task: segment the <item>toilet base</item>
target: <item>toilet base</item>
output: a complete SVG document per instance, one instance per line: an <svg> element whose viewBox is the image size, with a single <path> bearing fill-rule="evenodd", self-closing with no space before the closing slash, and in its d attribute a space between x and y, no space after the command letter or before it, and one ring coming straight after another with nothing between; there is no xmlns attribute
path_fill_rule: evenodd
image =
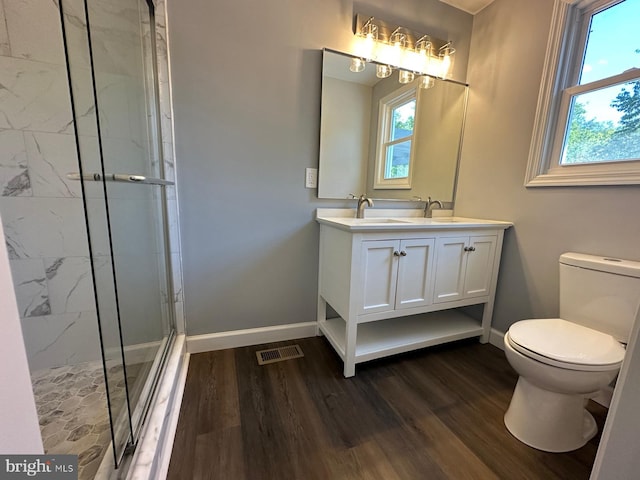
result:
<svg viewBox="0 0 640 480"><path fill-rule="evenodd" d="M543 451L559 453L575 450L585 445L597 432L597 425L591 414L584 407L585 396L581 395L570 395L544 390L520 376L509 407L504 418L505 425L511 434L519 440L532 447Z"/></svg>

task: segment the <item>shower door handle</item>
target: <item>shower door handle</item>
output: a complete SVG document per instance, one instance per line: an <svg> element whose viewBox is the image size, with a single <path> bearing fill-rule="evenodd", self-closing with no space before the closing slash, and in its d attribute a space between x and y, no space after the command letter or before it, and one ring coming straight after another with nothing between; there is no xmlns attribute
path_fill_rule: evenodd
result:
<svg viewBox="0 0 640 480"><path fill-rule="evenodd" d="M175 184L174 182L158 178L153 178L140 175L130 174L104 174L104 181L109 181L131 183L136 183L156 185L166 186ZM77 172L73 172L66 175L68 179L74 180L95 181L102 181L103 177L101 173L91 173L81 174Z"/></svg>
<svg viewBox="0 0 640 480"><path fill-rule="evenodd" d="M112 177L111 181L122 182L137 183L157 185L165 186L170 185L174 185L174 182L158 178L154 178L148 177L142 175L128 174L108 174Z"/></svg>

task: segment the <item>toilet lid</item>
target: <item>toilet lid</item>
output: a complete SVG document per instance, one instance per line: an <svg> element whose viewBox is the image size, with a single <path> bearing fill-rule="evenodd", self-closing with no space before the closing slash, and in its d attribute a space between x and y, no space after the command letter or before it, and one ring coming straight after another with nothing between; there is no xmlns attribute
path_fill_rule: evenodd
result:
<svg viewBox="0 0 640 480"><path fill-rule="evenodd" d="M564 363L585 366L613 366L622 362L625 352L624 347L610 335L558 318L552 319L539 319L518 321L510 327L508 332L511 342L535 354Z"/></svg>

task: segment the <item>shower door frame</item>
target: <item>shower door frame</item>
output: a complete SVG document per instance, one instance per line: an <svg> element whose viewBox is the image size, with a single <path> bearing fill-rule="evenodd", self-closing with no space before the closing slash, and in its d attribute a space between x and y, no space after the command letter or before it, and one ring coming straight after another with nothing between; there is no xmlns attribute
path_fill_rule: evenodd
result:
<svg viewBox="0 0 640 480"><path fill-rule="evenodd" d="M96 72L91 33L91 25L88 4L89 0L80 0L84 8L84 16L90 64L92 97L95 114L95 125L99 149L99 154L102 177L83 173L82 152L78 128L77 113L65 25L64 0L61 0L59 9L65 53L75 140L84 209L85 225L87 232L91 272L94 288L93 294L96 305L96 310L110 422L114 468L118 468L122 463L124 457L131 455L134 451L152 403L169 354L176 338L175 298L173 284L167 204L166 186L174 183L162 180L157 184L161 190L158 200L162 227L162 239L164 247L164 266L167 302L166 312L168 316L169 332L161 341L150 369L151 374L145 381L136 405L131 405L131 393L126 374L127 369L122 330L122 320L118 296L118 291L109 210L108 193L106 182L109 178L105 173L100 120L98 95L96 83ZM103 205L106 215L106 223L113 284L120 349L119 354L123 371L126 409L122 408L118 415L114 412L110 397L105 349L103 338L103 327L100 314L97 277L95 268L86 192L86 181L102 181ZM159 98L160 92L158 75L155 15L155 7L152 0L145 0L149 13L149 33L150 37L151 69L153 92L148 91L150 79L146 75L144 79L145 92L153 104L155 114L152 123L155 148L160 176L163 180L165 176L160 102ZM131 176L128 181L138 183ZM114 175L111 180L117 181ZM153 188L141 186L137 188Z"/></svg>

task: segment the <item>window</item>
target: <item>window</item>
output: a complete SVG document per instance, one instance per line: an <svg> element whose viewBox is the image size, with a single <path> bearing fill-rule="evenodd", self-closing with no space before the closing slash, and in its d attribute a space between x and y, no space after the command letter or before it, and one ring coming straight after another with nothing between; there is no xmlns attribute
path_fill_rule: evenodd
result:
<svg viewBox="0 0 640 480"><path fill-rule="evenodd" d="M379 109L379 122L376 157L376 176L373 188L382 189L410 189L412 172L414 145L414 138L417 100L416 95L416 86L403 87L380 100Z"/></svg>
<svg viewBox="0 0 640 480"><path fill-rule="evenodd" d="M640 0L581 1L578 6L570 6L560 0L556 0L555 13L547 50L547 61L539 99L526 179L526 186L565 185L603 185L640 183L640 68L640 35L636 21L640 16Z"/></svg>

